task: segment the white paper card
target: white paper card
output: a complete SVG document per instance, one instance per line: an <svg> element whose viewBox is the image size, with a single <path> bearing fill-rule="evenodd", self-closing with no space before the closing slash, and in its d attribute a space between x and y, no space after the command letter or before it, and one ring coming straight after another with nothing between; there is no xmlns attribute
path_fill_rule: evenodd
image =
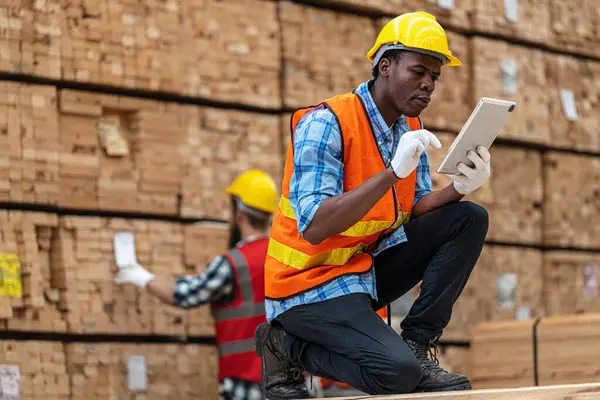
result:
<svg viewBox="0 0 600 400"><path fill-rule="evenodd" d="M114 237L114 250L115 258L117 266L121 267L129 265L133 265L137 264L136 254L135 249L135 242L133 234L129 232L117 232Z"/></svg>
<svg viewBox="0 0 600 400"><path fill-rule="evenodd" d="M574 96L572 91L567 89L561 89L561 97L563 112L566 118L571 121L576 121L578 118L578 116L575 104Z"/></svg>
<svg viewBox="0 0 600 400"><path fill-rule="evenodd" d="M531 309L528 307L519 307L516 312L515 316L516 320L527 320L531 319Z"/></svg>
<svg viewBox="0 0 600 400"><path fill-rule="evenodd" d="M21 395L21 381L20 374L18 366L6 365L0 365L0 400L16 400L20 399Z"/></svg>
<svg viewBox="0 0 600 400"><path fill-rule="evenodd" d="M496 283L496 291L497 305L501 308L506 309L510 309L514 307L515 303L516 292L517 282L517 275L513 273L503 273L498 275Z"/></svg>
<svg viewBox="0 0 600 400"><path fill-rule="evenodd" d="M504 93L512 95L517 94L517 65L515 60L509 59L501 60L502 82Z"/></svg>
<svg viewBox="0 0 600 400"><path fill-rule="evenodd" d="M596 265L594 264L588 263L584 265L583 293L585 297L598 297L598 283L596 271Z"/></svg>
<svg viewBox="0 0 600 400"><path fill-rule="evenodd" d="M437 2L439 7L441 8L448 9L453 9L454 7L454 0L438 0Z"/></svg>
<svg viewBox="0 0 600 400"><path fill-rule="evenodd" d="M518 13L517 0L504 0L505 8L505 15L507 19L508 20L512 22L517 22L518 17Z"/></svg>
<svg viewBox="0 0 600 400"><path fill-rule="evenodd" d="M129 357L128 362L128 386L130 391L143 391L147 390L147 379L146 366L145 359L143 355L134 355Z"/></svg>

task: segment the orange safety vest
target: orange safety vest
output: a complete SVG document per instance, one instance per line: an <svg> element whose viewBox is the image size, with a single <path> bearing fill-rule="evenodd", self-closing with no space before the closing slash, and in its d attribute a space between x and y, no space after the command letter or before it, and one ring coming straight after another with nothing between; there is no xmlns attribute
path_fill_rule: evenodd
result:
<svg viewBox="0 0 600 400"><path fill-rule="evenodd" d="M313 245L303 239L298 231L296 217L289 201L289 185L294 170L293 137L296 126L304 115L316 107L312 106L296 111L291 118L292 137L288 146L280 202L272 223L269 245L265 265L265 296L271 299L284 299L324 284L342 275L364 273L372 268L372 258L368 251L374 246L379 238L390 233L408 220L413 206L416 178L415 170L405 178L397 181L394 185L361 220L345 231L326 239L318 245ZM347 93L327 99L323 104L334 113L338 122L343 142L343 162L344 166L343 187L344 192L353 190L375 175L387 168L377 145L364 104L356 93ZM405 117L411 130L421 129L420 119Z"/></svg>

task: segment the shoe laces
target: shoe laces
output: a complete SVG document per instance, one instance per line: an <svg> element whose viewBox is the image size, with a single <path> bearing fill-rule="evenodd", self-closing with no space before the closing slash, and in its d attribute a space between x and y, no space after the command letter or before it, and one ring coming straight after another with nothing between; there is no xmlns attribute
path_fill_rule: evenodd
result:
<svg viewBox="0 0 600 400"><path fill-rule="evenodd" d="M428 345L425 345L418 343L413 342L412 348L416 358L420 363L424 371L426 371L432 374L447 373L443 368L439 366L438 351L437 338L435 338L430 340Z"/></svg>

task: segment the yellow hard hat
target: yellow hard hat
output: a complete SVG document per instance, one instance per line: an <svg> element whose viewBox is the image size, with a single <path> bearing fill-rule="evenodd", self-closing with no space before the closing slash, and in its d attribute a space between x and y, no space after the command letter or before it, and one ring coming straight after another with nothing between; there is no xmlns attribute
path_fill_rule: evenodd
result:
<svg viewBox="0 0 600 400"><path fill-rule="evenodd" d="M227 194L237 197L245 206L272 214L275 212L277 205L277 189L275 183L271 177L263 171L256 169L251 169L237 176L231 184L226 190Z"/></svg>
<svg viewBox="0 0 600 400"><path fill-rule="evenodd" d="M441 60L443 65L450 66L458 66L463 65L461 61L452 55L448 47L448 43L446 34L444 30L433 15L425 12L413 12L403 14L396 17L387 23L380 32L373 47L368 51L367 56L368 60L371 61L374 68L387 50L397 49L418 52L436 57Z"/></svg>

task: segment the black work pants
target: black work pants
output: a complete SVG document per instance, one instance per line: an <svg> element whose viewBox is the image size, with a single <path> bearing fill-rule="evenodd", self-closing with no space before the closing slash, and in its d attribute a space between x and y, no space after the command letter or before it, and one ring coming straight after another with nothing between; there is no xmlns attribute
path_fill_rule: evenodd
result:
<svg viewBox="0 0 600 400"><path fill-rule="evenodd" d="M404 227L409 241L386 250L374 258L378 302L373 302L369 295L360 293L346 295L321 302L295 307L281 314L277 319L287 333L285 337L285 349L290 358L314 375L343 382L358 390L372 395L404 393L412 391L421 379L420 365L404 342L403 337L424 344L441 335L450 319L453 305L462 291L481 252L488 229L488 215L485 208L467 201L447 205L414 219ZM401 325L402 337L398 335L375 311L404 295L422 280L421 292Z"/></svg>

